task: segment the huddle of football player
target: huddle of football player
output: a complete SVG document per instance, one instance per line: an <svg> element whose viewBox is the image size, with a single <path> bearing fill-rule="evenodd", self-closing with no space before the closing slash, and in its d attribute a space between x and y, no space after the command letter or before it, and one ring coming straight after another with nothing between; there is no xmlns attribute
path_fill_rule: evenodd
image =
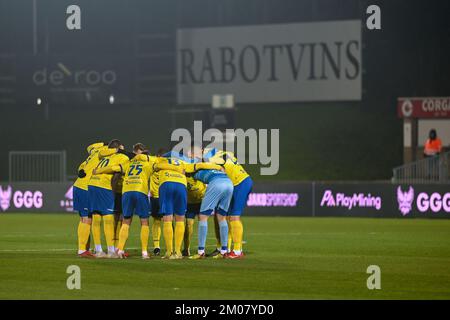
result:
<svg viewBox="0 0 450 320"><path fill-rule="evenodd" d="M153 156L142 142L134 144L131 152L125 150L125 146L116 138L107 143L94 143L87 147L88 156L78 169L78 177L73 186L73 206L80 216L78 227L78 256L86 258L127 258L126 246L133 217L138 216L141 224L140 235L142 259L148 259L152 256L159 256L163 259L203 259L209 256L215 259L237 259L245 257L242 250L243 228L241 217L253 184L251 177L238 162L233 153L216 149L204 149L200 146L192 145L186 154L161 149ZM216 249L207 256L206 250L206 241L208 233L208 219L213 215L215 236L217 240ZM198 221L198 240L197 253L191 255L191 243L196 217ZM103 251L101 240L101 227L102 221L107 250ZM153 253L149 254L150 223L153 243ZM160 237L164 237L165 253L161 254ZM90 237L92 231L94 250L90 251Z"/></svg>

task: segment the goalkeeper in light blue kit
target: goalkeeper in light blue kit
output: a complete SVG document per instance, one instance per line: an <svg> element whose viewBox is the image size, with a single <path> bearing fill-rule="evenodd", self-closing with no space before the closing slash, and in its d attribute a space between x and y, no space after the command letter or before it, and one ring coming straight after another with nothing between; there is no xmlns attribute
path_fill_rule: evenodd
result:
<svg viewBox="0 0 450 320"><path fill-rule="evenodd" d="M205 258L205 248L208 229L208 219L214 212L217 216L219 224L221 245L220 253L213 258L224 258L227 253L228 235L228 225L226 219L227 214L233 194L233 184L225 172L218 170L200 170L193 174L193 178L202 182L207 185L206 191L200 207L198 230L198 254L191 256L190 259L201 259Z"/></svg>

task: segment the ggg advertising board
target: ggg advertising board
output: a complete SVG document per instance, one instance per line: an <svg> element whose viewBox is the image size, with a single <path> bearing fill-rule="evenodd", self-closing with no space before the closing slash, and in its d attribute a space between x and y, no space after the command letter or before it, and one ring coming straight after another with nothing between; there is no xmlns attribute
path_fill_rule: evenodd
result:
<svg viewBox="0 0 450 320"><path fill-rule="evenodd" d="M315 186L315 200L314 204L316 216L359 217L391 217L406 218L410 217L437 218L450 218L450 186L441 184L428 184L400 185L385 183L317 183Z"/></svg>
<svg viewBox="0 0 450 320"><path fill-rule="evenodd" d="M41 212L45 213L52 212L72 212L73 206L72 183L16 183L0 182L0 213L5 212Z"/></svg>
<svg viewBox="0 0 450 320"><path fill-rule="evenodd" d="M0 182L0 212L73 212L73 192L71 183L16 183L10 184L6 182ZM267 184L263 183L255 185L251 194L248 199L247 203L248 207L246 211L249 215L274 216L278 215L282 216L286 215L297 216L295 215L307 216L311 215L312 208L311 195L312 190L310 183L283 183Z"/></svg>
<svg viewBox="0 0 450 320"><path fill-rule="evenodd" d="M403 217L431 217L450 218L450 185L406 185L394 187L393 193L396 200L397 210Z"/></svg>
<svg viewBox="0 0 450 320"><path fill-rule="evenodd" d="M247 216L302 216L331 217L369 217L392 218L450 218L450 184L424 184L402 185L386 183L351 182L332 183L312 182L256 182L247 201L247 207L243 214ZM14 183L0 182L0 214L4 212L73 212L73 195L71 183Z"/></svg>

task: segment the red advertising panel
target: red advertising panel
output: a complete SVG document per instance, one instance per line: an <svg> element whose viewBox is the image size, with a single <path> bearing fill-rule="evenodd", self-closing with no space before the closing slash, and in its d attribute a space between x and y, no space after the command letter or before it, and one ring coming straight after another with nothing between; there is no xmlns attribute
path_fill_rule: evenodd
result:
<svg viewBox="0 0 450 320"><path fill-rule="evenodd" d="M410 97L408 98L398 98L397 109L399 118L450 118L450 97Z"/></svg>

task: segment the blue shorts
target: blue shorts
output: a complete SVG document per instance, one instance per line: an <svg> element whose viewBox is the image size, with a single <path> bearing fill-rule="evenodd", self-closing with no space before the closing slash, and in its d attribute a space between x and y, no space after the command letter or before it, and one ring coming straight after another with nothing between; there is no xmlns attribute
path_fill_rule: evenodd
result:
<svg viewBox="0 0 450 320"><path fill-rule="evenodd" d="M209 215L214 212L218 211L217 212L222 215L226 215L228 211L233 194L233 185L231 181L228 177L222 178L217 178L208 183L206 191L203 199L201 204L200 213L204 215Z"/></svg>
<svg viewBox="0 0 450 320"><path fill-rule="evenodd" d="M240 216L247 203L248 197L252 190L253 183L252 178L248 177L240 183L234 187L233 195L232 199L228 213L229 216Z"/></svg>
<svg viewBox="0 0 450 320"><path fill-rule="evenodd" d="M147 195L143 193L135 191L127 191L122 196L122 202L123 214L124 218L131 218L133 214L137 214L141 219L145 219L149 218L150 214L150 205L149 200Z"/></svg>
<svg viewBox="0 0 450 320"><path fill-rule="evenodd" d="M84 190L77 187L73 187L73 209L79 212L80 217L89 217L89 210L88 191Z"/></svg>
<svg viewBox="0 0 450 320"><path fill-rule="evenodd" d="M150 197L151 212L151 216L155 218L160 218L164 215L160 214L160 209L159 198Z"/></svg>
<svg viewBox="0 0 450 320"><path fill-rule="evenodd" d="M194 219L196 215L198 215L200 211L200 203L193 203L189 204L188 202L187 207L186 218L190 219Z"/></svg>
<svg viewBox="0 0 450 320"><path fill-rule="evenodd" d="M186 186L181 183L168 181L170 182L164 182L159 188L159 195L160 213L163 215L172 215L174 214L184 216L186 212L187 204L187 191Z"/></svg>
<svg viewBox="0 0 450 320"><path fill-rule="evenodd" d="M114 194L112 190L110 190L94 186L88 186L89 211L91 213L98 213L104 215L114 214Z"/></svg>

